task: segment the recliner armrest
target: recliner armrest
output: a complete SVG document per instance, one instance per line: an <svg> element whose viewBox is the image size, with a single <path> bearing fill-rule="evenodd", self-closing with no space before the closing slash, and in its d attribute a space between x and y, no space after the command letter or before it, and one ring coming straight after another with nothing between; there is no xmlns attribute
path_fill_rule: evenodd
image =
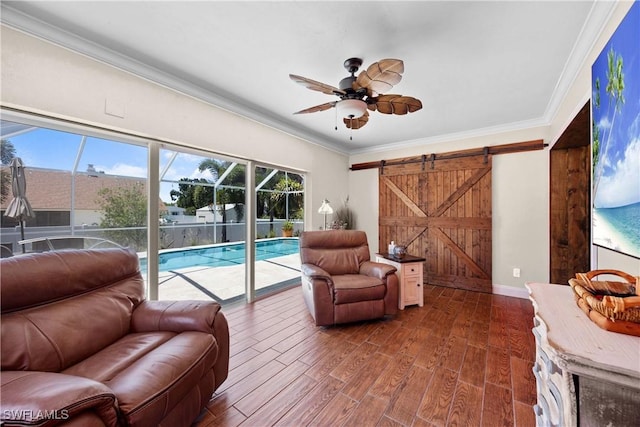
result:
<svg viewBox="0 0 640 427"><path fill-rule="evenodd" d="M132 332L144 332L167 331L178 333L188 331L196 331L208 333L215 335L215 319L220 315L221 322L227 323L220 311L221 307L218 303L211 301L188 300L180 301L147 301L143 302L134 309L131 320Z"/></svg>
<svg viewBox="0 0 640 427"><path fill-rule="evenodd" d="M87 378L58 373L34 371L1 371L0 376L0 392L2 399L0 417L4 425L41 425L48 421L63 422L83 413L90 412L96 414L108 426L116 426L118 421L118 412L116 404L116 398L112 390L104 384Z"/></svg>
<svg viewBox="0 0 640 427"><path fill-rule="evenodd" d="M333 283L331 276L327 271L316 265L306 263L301 265L301 270L302 274L312 279L322 279L326 280L330 283Z"/></svg>
<svg viewBox="0 0 640 427"><path fill-rule="evenodd" d="M360 266L359 273L367 276L374 277L384 280L386 276L392 273L396 273L396 268L390 265L386 264L369 261L364 261Z"/></svg>
<svg viewBox="0 0 640 427"><path fill-rule="evenodd" d="M188 300L182 301L147 301L141 303L132 313L131 324L132 332L145 332L166 331L178 333L194 331L212 334L218 345L218 356L213 368L215 377L215 389L228 377L228 371L230 347L230 339L228 323L226 318L221 310L221 306L217 302L211 301Z"/></svg>

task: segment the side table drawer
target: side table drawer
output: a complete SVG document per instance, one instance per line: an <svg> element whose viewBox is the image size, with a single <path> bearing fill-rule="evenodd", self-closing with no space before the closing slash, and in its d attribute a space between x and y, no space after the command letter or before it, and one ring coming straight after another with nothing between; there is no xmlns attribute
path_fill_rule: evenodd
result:
<svg viewBox="0 0 640 427"><path fill-rule="evenodd" d="M413 263L406 265L402 265L402 273L400 273L404 276L421 276L422 274L422 265Z"/></svg>

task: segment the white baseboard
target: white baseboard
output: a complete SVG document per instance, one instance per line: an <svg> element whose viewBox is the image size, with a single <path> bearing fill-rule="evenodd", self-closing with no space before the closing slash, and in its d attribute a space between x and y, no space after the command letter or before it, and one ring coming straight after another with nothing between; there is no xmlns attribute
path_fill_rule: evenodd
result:
<svg viewBox="0 0 640 427"><path fill-rule="evenodd" d="M529 291L525 288L520 288L509 286L497 284L492 284L492 293L494 294L525 299L529 299Z"/></svg>

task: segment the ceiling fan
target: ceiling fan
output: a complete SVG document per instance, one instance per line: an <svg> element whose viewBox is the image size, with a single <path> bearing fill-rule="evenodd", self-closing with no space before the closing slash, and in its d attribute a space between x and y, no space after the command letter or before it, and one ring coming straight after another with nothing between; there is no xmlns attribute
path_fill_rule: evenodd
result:
<svg viewBox="0 0 640 427"><path fill-rule="evenodd" d="M355 74L363 63L361 58L349 58L344 63L344 67L352 75L341 80L338 88L307 78L296 75L290 74L292 80L312 90L316 90L329 95L336 95L341 99L329 102L298 111L293 114L304 114L327 110L335 107L342 118L347 128L352 129L358 129L367 124L369 115L367 109L385 114L403 115L417 111L423 107L421 101L413 97L394 94L383 94L401 81L404 70L403 61L398 59L384 59L374 63L356 77Z"/></svg>

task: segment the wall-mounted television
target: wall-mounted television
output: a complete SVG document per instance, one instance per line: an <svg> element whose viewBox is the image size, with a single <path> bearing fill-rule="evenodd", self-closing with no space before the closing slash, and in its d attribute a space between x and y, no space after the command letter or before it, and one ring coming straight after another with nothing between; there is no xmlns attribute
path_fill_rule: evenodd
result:
<svg viewBox="0 0 640 427"><path fill-rule="evenodd" d="M640 259L640 2L635 2L592 66L592 92L591 107L592 129L592 243Z"/></svg>

